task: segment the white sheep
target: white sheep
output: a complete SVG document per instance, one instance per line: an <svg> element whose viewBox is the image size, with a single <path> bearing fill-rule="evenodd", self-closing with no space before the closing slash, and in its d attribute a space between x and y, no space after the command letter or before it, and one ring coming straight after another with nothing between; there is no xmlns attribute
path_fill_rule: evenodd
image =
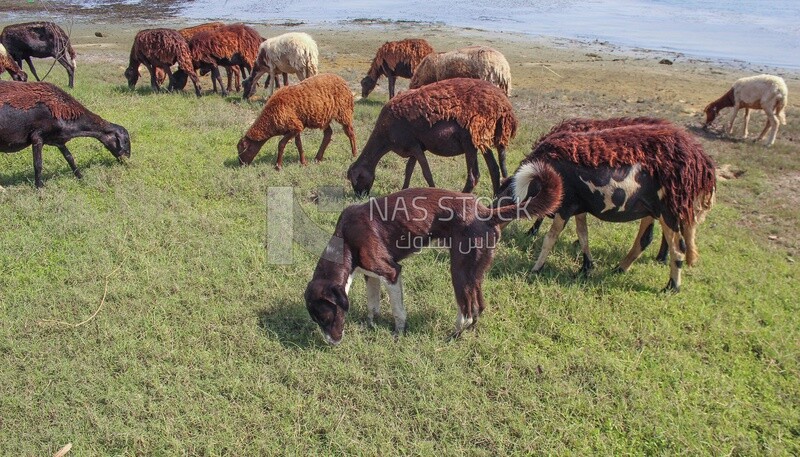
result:
<svg viewBox="0 0 800 457"><path fill-rule="evenodd" d="M510 65L502 53L490 47L484 46L471 46L447 52L430 53L422 60L415 71L410 83L410 88L414 89L430 83L453 78L463 78L482 79L490 82L504 91L508 95L511 89L511 78Z"/></svg>
<svg viewBox="0 0 800 457"><path fill-rule="evenodd" d="M267 85L270 79L274 77L276 85L278 74L283 73L285 86L288 73L296 74L300 81L317 74L319 54L317 44L310 35L300 32L291 32L267 39L261 43L255 65L249 78L243 82L244 90L243 98L248 99L255 91L258 80L263 74L268 73ZM274 91L274 85L270 85L270 96Z"/></svg>
<svg viewBox="0 0 800 457"><path fill-rule="evenodd" d="M779 126L779 122L786 126L785 109L788 97L788 91L785 81L780 77L766 74L742 78L735 81L732 87L725 95L711 103L705 108L706 120L704 128L708 127L715 119L719 111L727 107L734 107L727 133L732 134L734 122L740 108L745 108L744 125L744 138L747 138L750 109L763 109L767 115L767 124L759 136L758 141L763 138L768 129L773 128L766 146L771 146L775 140Z"/></svg>

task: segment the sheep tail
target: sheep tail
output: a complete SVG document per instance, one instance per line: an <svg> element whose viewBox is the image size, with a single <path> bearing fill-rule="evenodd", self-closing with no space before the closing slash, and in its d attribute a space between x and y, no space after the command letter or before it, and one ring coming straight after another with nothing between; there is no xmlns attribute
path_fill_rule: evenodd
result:
<svg viewBox="0 0 800 457"><path fill-rule="evenodd" d="M539 161L524 163L513 176L512 193L515 204L499 207L493 211L493 216L498 222L508 221L522 217L543 217L556 211L561 204L563 196L563 186L561 177L551 165Z"/></svg>

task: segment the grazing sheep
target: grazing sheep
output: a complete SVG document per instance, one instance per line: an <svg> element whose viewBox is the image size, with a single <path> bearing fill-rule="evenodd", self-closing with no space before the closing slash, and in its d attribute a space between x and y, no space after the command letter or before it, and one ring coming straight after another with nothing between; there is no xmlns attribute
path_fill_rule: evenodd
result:
<svg viewBox="0 0 800 457"><path fill-rule="evenodd" d="M517 217L548 213L557 207L561 198L560 178L552 168L545 165L530 175L540 190L534 197L496 209L484 207L476 196L442 189L417 188L405 190L358 205L347 207L340 216L334 234L320 259L304 294L307 310L322 331L326 342L336 345L342 341L345 315L349 308L348 292L354 276L359 273L367 277L368 324L374 325L374 317L379 311L381 283L386 283L395 320L395 335L402 335L406 322L400 262L434 241L449 247L451 279L458 309L454 333L451 338L457 337L476 322L486 306L482 291L482 281L492 262L501 227Z"/></svg>
<svg viewBox="0 0 800 457"><path fill-rule="evenodd" d="M434 51L431 45L425 39L406 39L401 41L386 42L379 48L367 74L361 81L362 91L362 97L366 98L375 87L380 76L384 75L388 78L390 99L395 96L395 83L397 77L411 78L423 58Z"/></svg>
<svg viewBox="0 0 800 457"><path fill-rule="evenodd" d="M315 160L321 161L332 136L331 122L335 121L341 124L350 141L352 156L356 155L355 135L352 125L354 106L354 97L345 80L335 74L321 74L307 79L294 86L287 86L278 90L268 100L259 116L237 145L240 164L251 164L265 142L274 136L283 135L278 146L278 153L275 169L281 170L284 151L287 142L294 138L300 157L300 161L304 166L306 163L300 135L305 128L323 129L324 136Z"/></svg>
<svg viewBox="0 0 800 457"><path fill-rule="evenodd" d="M543 243L541 252L533 268L534 273L541 270L548 255L569 218L574 215L579 222L578 235L583 253L582 271L587 272L593 267L585 222L586 212L604 221L624 222L650 217L659 220L670 251L670 279L665 289L680 289L680 271L684 260L692 266L698 257L695 241L696 228L713 204L716 184L713 161L704 153L701 145L689 133L671 125L654 124L626 126L595 131L568 133L547 137L539 143L523 162L500 194L502 198L512 197L523 201L530 192L530 169L543 163L552 165L562 177L565 198L555 213L553 224ZM632 249L619 265L619 271L626 271L641 252L642 238L646 233L641 227Z"/></svg>
<svg viewBox="0 0 800 457"><path fill-rule="evenodd" d="M177 31L170 29L159 28L155 29L145 29L136 34L130 53L129 67L124 72L130 88L134 89L139 77L139 65L143 64L149 70L151 78L151 86L154 91L161 91L157 79L156 69L160 68L162 72L168 76L170 81L168 89L173 91L176 83L175 79L169 67L177 62L180 69L187 73L192 80L197 97L201 96L201 90L198 78L193 68L191 56L187 43Z"/></svg>
<svg viewBox="0 0 800 457"><path fill-rule="evenodd" d="M65 143L76 137L92 137L98 139L116 158L129 157L131 152L129 134L124 127L110 123L90 111L58 87L46 82L30 83L0 81L0 148L0 152L17 152L28 146L32 146L36 187L42 187L41 173L42 169L42 150L44 145L53 145L58 147L77 178L82 177Z"/></svg>
<svg viewBox="0 0 800 457"><path fill-rule="evenodd" d="M355 192L360 195L368 194L374 182L376 167L381 158L390 151L408 159L403 187L408 188L415 165L419 162L428 186L435 186L424 152L428 151L440 156L450 157L464 154L467 162L467 178L463 192L471 192L479 180L477 153L481 152L489 170L494 192L498 190L501 171L505 178L505 152L510 140L516 135L517 121L509 100L501 90L486 81L456 77L404 92L392 99L383 107L372 132L358 159L350 167L347 175ZM497 148L500 162L499 170L491 149L492 145Z"/></svg>
<svg viewBox="0 0 800 457"><path fill-rule="evenodd" d="M744 125L744 138L747 138L750 109L763 109L767 116L767 123L756 141L762 140L768 129L772 129L766 146L770 146L774 143L780 123L786 126L785 109L788 97L788 90L784 80L778 76L768 75L757 75L736 80L731 89L724 95L707 106L704 111L706 115L705 130L713 122L720 110L729 107L734 107L727 133L732 135L733 125L739 109L745 108Z"/></svg>
<svg viewBox="0 0 800 457"><path fill-rule="evenodd" d="M27 75L9 55L4 46L0 43L0 74L7 70L12 80L24 82L27 81Z"/></svg>
<svg viewBox="0 0 800 457"><path fill-rule="evenodd" d="M239 75L246 70L252 71L261 42L261 37L255 29L241 24L233 24L214 29L196 32L189 42L189 46L192 57L194 68L199 68L202 75L210 70L215 93L218 81L221 94L226 96L226 91L223 87L218 65L228 67L229 85L228 90L230 90L230 77L233 67L237 69L232 73L236 76L237 86L235 90L239 90ZM175 75L177 89L183 88L186 82L186 73L180 70Z"/></svg>
<svg viewBox="0 0 800 457"><path fill-rule="evenodd" d="M438 81L454 78L469 78L486 80L500 88L508 96L511 89L511 76L509 63L501 52L486 46L471 46L448 52L431 53L422 60L415 71L410 83L410 88L417 88Z"/></svg>
<svg viewBox="0 0 800 457"><path fill-rule="evenodd" d="M5 47L8 53L16 62L20 68L22 64L22 59L26 61L36 80L40 80L30 57L43 58L53 57L67 70L69 80L68 84L69 88L74 88L74 74L76 67L76 54L70 43L69 37L66 32L53 22L30 22L11 25L4 28L0 35L0 41Z"/></svg>
<svg viewBox="0 0 800 457"><path fill-rule="evenodd" d="M209 22L177 30L184 38L188 44L192 37L199 32L205 31L216 30L226 25L222 22L217 21L213 22ZM235 78L235 89L237 92L241 89L240 82L240 78L241 72L237 66L229 65L222 65L225 67L227 76L227 90L229 91L233 90L233 81ZM162 74L159 84L162 84L166 76ZM216 81L212 79L212 83L214 84L214 90L216 93ZM184 89L186 81L184 80L183 85L178 89ZM205 76L205 73L201 71L201 76ZM161 69L156 71L161 74Z"/></svg>
<svg viewBox="0 0 800 457"><path fill-rule="evenodd" d="M258 81L263 74L268 73L267 85L270 79L274 78L277 85L277 77L279 73L284 73L284 86L288 81L288 73L296 74L300 81L317 74L319 55L317 44L310 35L305 33L291 32L267 39L259 46L258 55L253 70L248 78L243 83L244 90L242 98L247 99L253 95L257 87ZM274 86L271 86L270 96L274 91Z"/></svg>
<svg viewBox="0 0 800 457"><path fill-rule="evenodd" d="M548 132L540 137L536 144L540 143L550 136L573 132L586 132L633 125L672 125L669 121L660 118L644 117L628 118L621 118L600 119L574 118L566 120L556 125ZM654 218L646 217L641 219L640 230L645 232L641 239L641 250L645 249L652 241L652 234L654 227ZM655 260L666 263L668 250L667 242L662 236L662 242ZM528 232L532 236L536 235L544 219L539 217ZM582 225L586 220L582 218L576 218L576 225ZM578 230L587 230L579 226Z"/></svg>

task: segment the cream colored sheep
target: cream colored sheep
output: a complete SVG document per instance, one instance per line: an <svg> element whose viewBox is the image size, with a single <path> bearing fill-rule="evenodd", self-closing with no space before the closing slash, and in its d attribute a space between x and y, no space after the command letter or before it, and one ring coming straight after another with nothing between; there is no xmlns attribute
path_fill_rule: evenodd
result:
<svg viewBox="0 0 800 457"><path fill-rule="evenodd" d="M243 98L248 99L255 91L258 80L263 74L268 73L267 85L271 77L277 82L277 74L284 73L284 84L287 80L286 75L290 73L296 74L300 81L317 74L319 55L317 44L310 35L300 32L292 32L270 38L261 43L255 65L251 74L243 83L244 89ZM270 85L270 96L274 91L274 85Z"/></svg>
<svg viewBox="0 0 800 457"><path fill-rule="evenodd" d="M786 126L785 109L788 97L788 90L785 82L781 77L765 74L738 79L727 93L720 98L711 103L705 108L706 120L704 128L708 127L715 119L719 111L727 107L734 107L727 132L732 135L733 125L739 109L745 108L744 125L744 138L747 138L750 109L763 109L767 115L767 124L757 139L761 141L768 129L772 129L766 146L771 146L775 140L779 126L779 122Z"/></svg>
<svg viewBox="0 0 800 457"><path fill-rule="evenodd" d="M411 79L410 88L414 89L430 83L453 78L467 78L487 80L504 91L507 96L511 89L511 75L509 63L501 52L486 46L471 46L448 52L432 53L426 56L420 63Z"/></svg>

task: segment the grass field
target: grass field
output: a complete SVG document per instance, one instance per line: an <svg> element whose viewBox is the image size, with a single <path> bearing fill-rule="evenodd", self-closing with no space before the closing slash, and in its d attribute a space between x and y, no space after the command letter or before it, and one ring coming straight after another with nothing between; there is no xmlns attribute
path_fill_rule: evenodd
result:
<svg viewBox="0 0 800 457"><path fill-rule="evenodd" d="M119 65L88 58L79 67L73 96L106 119L126 126L132 137L132 159L121 165L94 139L77 139L69 144L85 179L76 180L56 148L45 148L45 189L35 190L30 150L0 157L0 342L0 455L49 455L70 441L73 455L621 455L797 455L800 451L800 325L797 250L800 113L792 105L773 149L709 133L700 139L717 162L747 170L739 179L719 183L717 204L699 230L700 265L684 272L683 290L674 296L658 293L668 280L668 268L655 262L652 246L626 275L611 272L630 247L638 224L604 224L590 218L590 240L597 267L591 276L581 280L573 223L564 233L540 276L529 271L542 240L527 237L528 221L508 226L484 288L489 307L475 329L448 343L456 312L445 251L427 250L403 263L409 332L395 341L387 302L377 330L367 328L364 283L354 284L343 344L328 347L305 309L302 294L320 254L295 246L293 265L270 265L265 251L267 188L292 185L305 213L329 234L339 213L318 211L315 204L320 186L342 186L348 203L356 202L343 176L351 160L348 142L337 125L324 163L300 167L293 144L287 147L284 171L274 172L277 138L267 143L252 167L237 167L235 144L262 106L232 97L155 94L146 89L127 91ZM552 79L520 76L513 98L522 126L510 152L509 167L513 170L535 139L563 117L657 114L689 126L697 123L672 99L635 100L649 92L636 79L658 78L665 70L655 65L650 73L599 70L591 79L618 72L629 84L582 85L574 79L591 77L576 65L560 90ZM328 68L346 76L355 91L363 69L347 60L369 59L379 34L359 48L322 53ZM466 174L463 158L430 158L437 185L460 190ZM386 97L385 90L356 103L356 135L361 148ZM379 166L374 196L400 189L404 162L391 154ZM700 87L692 97L709 99L732 80L726 76L713 87ZM303 135L307 152L315 152L322 134L313 130ZM478 194L490 195L489 177L483 164ZM703 79L675 70L675 77L688 86ZM64 71L56 67L49 79L65 87ZM754 113L752 131L758 132L764 117ZM424 184L418 170L413 183Z"/></svg>

